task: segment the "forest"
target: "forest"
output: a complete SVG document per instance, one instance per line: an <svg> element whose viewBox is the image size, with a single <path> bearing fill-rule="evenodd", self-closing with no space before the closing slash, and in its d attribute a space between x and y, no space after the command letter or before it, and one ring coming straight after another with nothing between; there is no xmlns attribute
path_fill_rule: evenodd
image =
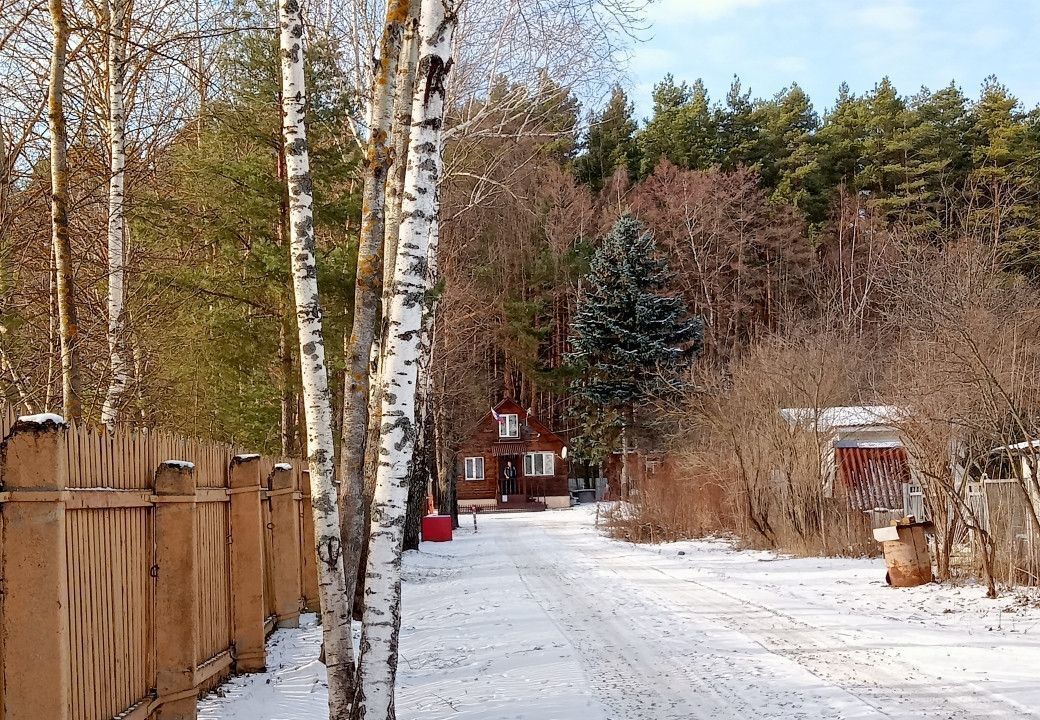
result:
<svg viewBox="0 0 1040 720"><path fill-rule="evenodd" d="M914 407L901 428L921 461L938 539L940 576L957 573L952 548L968 529L981 539L979 571L994 585L1001 559L949 469L986 467L991 449L1035 439L1040 417L1040 109L1028 109L994 76L977 88L897 89L886 77L862 94L844 86L814 102L796 83L757 98L735 78L724 97L712 98L703 83L666 76L654 86L650 116L638 119L619 69L641 3L618 0L540 0L525 12L508 2L423 0L452 31L436 45L421 33L420 2L317 4L302 18L297 3L50 0L48 9L17 1L0 48L0 396L21 413L57 412L77 421L165 429L289 456L334 448L343 487L367 473L370 502L380 438L373 357L393 372L420 367L414 407L381 409L414 413L414 461L397 489L434 484L442 509L453 510L454 448L468 428L504 395L515 398L569 438L577 464L598 465L623 446L669 453L670 479L640 491L632 523L672 538L729 530L752 544L805 553L858 553L819 495L819 462L807 464L778 410L853 405ZM647 303L628 340L660 351L617 355L617 338L595 338L598 309L617 301L625 278L639 277ZM432 251L409 259L405 235ZM1040 508L1030 503L1030 522L1040 529Z"/></svg>

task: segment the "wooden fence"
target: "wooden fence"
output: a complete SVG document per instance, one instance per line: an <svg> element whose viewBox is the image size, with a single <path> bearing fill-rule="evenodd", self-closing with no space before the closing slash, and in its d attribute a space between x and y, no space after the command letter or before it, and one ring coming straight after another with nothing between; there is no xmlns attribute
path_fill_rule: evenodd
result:
<svg viewBox="0 0 1040 720"><path fill-rule="evenodd" d="M1030 507L1031 503L1021 482L1016 479L986 477L971 489L970 499L975 514L983 528L989 532L994 548L994 572L998 580L1011 584L1040 585L1040 536L1037 532Z"/></svg>
<svg viewBox="0 0 1040 720"><path fill-rule="evenodd" d="M307 472L291 460L242 454L231 446L197 441L159 432L101 429L66 424L49 417L17 422L0 412L0 551L0 672L0 720L135 720L195 717L196 696L234 673L264 669L266 635L276 627L296 626L302 609L318 605Z"/></svg>

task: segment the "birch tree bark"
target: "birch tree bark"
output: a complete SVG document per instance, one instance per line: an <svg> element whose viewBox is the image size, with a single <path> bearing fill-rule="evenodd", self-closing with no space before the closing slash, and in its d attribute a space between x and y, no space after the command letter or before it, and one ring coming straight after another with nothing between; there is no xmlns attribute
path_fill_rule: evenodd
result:
<svg viewBox="0 0 1040 720"><path fill-rule="evenodd" d="M50 137L52 244L54 248L57 304L62 376L63 415L68 420L77 420L81 415L78 339L78 323L73 280L72 255L68 216L68 198L67 129L64 107L65 74L69 27L62 0L48 0L48 6L53 35L48 94L48 121Z"/></svg>
<svg viewBox="0 0 1040 720"><path fill-rule="evenodd" d="M312 187L305 122L306 92L304 71L303 20L298 0L281 0L279 7L281 63L282 123L289 205L290 253L300 349L300 364L307 432L309 466L325 659L328 676L329 720L344 720L349 716L353 667L350 606L346 592L335 483L331 400L328 383L316 271L312 203Z"/></svg>
<svg viewBox="0 0 1040 720"><path fill-rule="evenodd" d="M416 36L419 10L419 0L410 0L409 21L406 25L398 68L391 135L391 151L395 160L387 177L384 207L384 222L382 315L384 327L389 310L400 224L400 215L407 158L418 44ZM371 502L374 492L376 467L378 460L379 430L381 422L380 373L379 359L383 356L384 340L387 334L384 329L379 332L379 347L374 347L370 362L368 420L364 457L365 527L369 523ZM363 564L367 564L368 535L362 531L362 547L359 559L355 597L363 597L365 577ZM357 607L364 607L361 601Z"/></svg>
<svg viewBox="0 0 1040 720"><path fill-rule="evenodd" d="M363 720L395 720L394 688L398 658L401 588L400 560L408 491L408 480L415 433L414 422L420 335L427 284L428 251L437 207L436 197L443 167L440 151L445 96L445 81L451 66L452 41L457 22L455 3L447 0L422 0L418 28L419 48L408 155L392 296L386 324L385 348L381 364L382 412L379 461L368 552L366 597L354 716Z"/></svg>
<svg viewBox="0 0 1040 720"><path fill-rule="evenodd" d="M398 64L391 137L391 151L395 160L386 182L384 219L383 314L387 315L396 256L409 142L418 47L417 29L420 1L410 0L409 17L402 42L401 59Z"/></svg>
<svg viewBox="0 0 1040 720"><path fill-rule="evenodd" d="M395 82L405 26L408 22L410 0L390 0L387 5L385 23L380 44L380 57L376 59L372 81L370 113L371 125L364 170L363 202L356 276L353 324L345 352L346 363L340 468L340 512L348 595L352 597L362 550L365 521L364 485L364 462L370 386L369 371L370 354L374 343L383 281L383 261L385 181L393 159L388 142Z"/></svg>
<svg viewBox="0 0 1040 720"><path fill-rule="evenodd" d="M125 187L124 178L126 161L124 92L125 70L125 31L127 16L126 0L111 0L108 9L108 51L107 64L108 86L108 125L110 148L109 210L108 219L108 334L110 380L101 414L102 423L112 428L117 422L130 375L130 361L126 339L124 306L125 298L124 203Z"/></svg>
<svg viewBox="0 0 1040 720"><path fill-rule="evenodd" d="M437 250L439 239L439 203L430 230L427 270L427 291L425 295L418 353L415 428L415 447L412 461L403 546L405 550L418 548L421 537L421 519L424 514L431 479L433 475L430 448L431 437L432 379L431 375L437 302L436 288L439 277L437 269Z"/></svg>

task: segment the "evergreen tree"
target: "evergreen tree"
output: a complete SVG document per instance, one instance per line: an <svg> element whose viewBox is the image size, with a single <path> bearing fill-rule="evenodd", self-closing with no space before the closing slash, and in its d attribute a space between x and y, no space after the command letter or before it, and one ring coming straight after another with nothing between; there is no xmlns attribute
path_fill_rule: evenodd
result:
<svg viewBox="0 0 1040 720"><path fill-rule="evenodd" d="M606 179L610 177L618 167L625 167L630 179L635 179L639 169L639 151L635 141L637 126L633 116L634 108L623 89L616 84L611 93L610 99L602 112L593 116L584 143L584 152L574 160L574 174L580 182L587 184L595 191L601 190Z"/></svg>
<svg viewBox="0 0 1040 720"><path fill-rule="evenodd" d="M808 182L804 169L813 165L815 150L813 138L820 125L819 119L807 94L797 84L793 84L768 101L758 103L755 109L755 123L759 130L758 164L763 186L772 190L776 199L791 203L805 210L816 192Z"/></svg>
<svg viewBox="0 0 1040 720"><path fill-rule="evenodd" d="M652 172L663 157L677 166L690 169L706 169L714 163L717 152L718 112L712 107L703 81L697 80L691 87L684 82L677 85L669 73L653 90L653 115L637 138L641 156L640 173L644 177Z"/></svg>
<svg viewBox="0 0 1040 720"><path fill-rule="evenodd" d="M624 429L633 423L633 405L649 396L669 376L676 377L682 366L682 360L699 351L703 338L703 325L699 318L690 319L682 298L668 296L664 293L669 277L666 264L658 255L653 235L645 230L635 218L626 214L616 224L593 255L588 273L583 279L583 290L571 328L572 360L581 366L582 374L573 387L576 396L590 405L618 411L622 418L622 436L624 445Z"/></svg>
<svg viewBox="0 0 1040 720"><path fill-rule="evenodd" d="M934 93L924 89L910 101L909 112L913 112L913 119L900 132L897 142L905 154L895 188L898 201L889 203L890 218L901 222L905 228L920 237L929 238L952 223L949 208L952 190L963 187L970 165L970 151L965 141L969 130L966 98L953 83Z"/></svg>
<svg viewBox="0 0 1040 720"><path fill-rule="evenodd" d="M744 91L739 77L735 77L727 94L725 106L718 112L718 149L717 164L726 170L732 170L739 166L756 167L761 159L761 149L760 134L757 122L760 118L751 100L750 91Z"/></svg>
<svg viewBox="0 0 1040 720"><path fill-rule="evenodd" d="M199 126L187 129L157 171L162 183L155 196L139 199L131 216L139 251L153 260L144 297L163 297L171 311L162 325L139 324L137 331L145 347L152 347L158 382L169 392L195 398L194 405L176 406L181 415L162 418L165 424L207 436L231 437L251 447L277 450L280 397L298 395L299 371L285 372L278 358L282 351L291 367L296 334L294 310L291 301L283 179L279 177L280 122L278 37L268 31L253 31L237 37L219 61L226 86L209 104ZM337 337L350 328L356 243L343 229L357 226L358 198L350 185L357 168L357 155L345 151L342 122L347 104L335 68L336 48L315 38L307 49L307 86L312 89L308 121L315 193L314 220L321 247L317 261L328 336ZM342 361L339 343L327 344L329 362L337 369ZM141 314L151 308L131 308ZM182 338L177 344L163 338Z"/></svg>
<svg viewBox="0 0 1040 720"><path fill-rule="evenodd" d="M1009 267L1019 270L1034 277L1040 275L1040 215L1037 209L1038 191L1036 179L1040 173L1040 146L1034 124L1035 115L1024 114L1016 97L993 76L984 82L980 98L973 108L974 129L971 135L973 168L968 180L975 210L971 223L986 234L991 242L1004 250Z"/></svg>

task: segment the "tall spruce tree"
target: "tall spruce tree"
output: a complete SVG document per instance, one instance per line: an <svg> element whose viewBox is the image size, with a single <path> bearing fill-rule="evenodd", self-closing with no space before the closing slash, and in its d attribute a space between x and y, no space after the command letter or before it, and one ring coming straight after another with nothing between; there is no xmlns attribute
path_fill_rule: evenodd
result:
<svg viewBox="0 0 1040 720"><path fill-rule="evenodd" d="M699 351L703 340L703 325L699 318L690 318L683 299L665 294L669 276L665 261L658 256L655 240L634 217L625 214L616 224L593 255L588 273L583 279L583 291L571 329L571 359L581 366L583 372L573 388L577 396L591 405L618 411L621 417L621 439L623 458L628 452L627 429L633 424L633 406L649 396L669 376L676 377L684 361ZM622 462L622 491L628 493L627 472Z"/></svg>

